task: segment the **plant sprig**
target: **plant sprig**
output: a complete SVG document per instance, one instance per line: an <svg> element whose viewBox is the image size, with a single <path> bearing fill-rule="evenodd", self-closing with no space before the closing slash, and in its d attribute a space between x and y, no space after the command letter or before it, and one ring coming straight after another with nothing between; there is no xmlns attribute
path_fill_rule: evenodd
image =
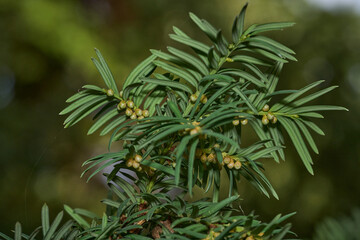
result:
<svg viewBox="0 0 360 240"><path fill-rule="evenodd" d="M296 61L293 51L284 45L261 34L294 26L290 22L255 24L245 28L246 4L233 23L231 40L226 39L222 32L205 20L190 12L190 18L211 41L211 46L194 39L175 26L170 38L190 51L167 46L167 51L151 50L151 55L134 68L120 89L100 51L95 50L98 58L93 61L105 83L105 88L86 84L80 92L66 100L70 105L59 114L68 116L64 123L65 127L71 127L89 115L94 114L94 123L87 133L91 134L102 128L100 135L111 133L109 148L115 143L122 145L122 150L103 154L85 161L83 166L87 166L82 175L90 171L89 180L109 166L114 167L110 173L105 173L111 196L102 202L108 207L102 218L82 209L75 209L65 206L65 211L74 219L59 228L63 214L59 214L51 225L48 215L48 207L44 205L42 215L42 226L29 236L22 234L20 223L15 227L15 239L35 239L42 228L42 234L45 239L172 239L283 239L290 231L291 224L279 225L293 214L277 216L268 224L262 223L253 215L244 215L232 205L239 199L237 185L244 178L262 194L279 198L275 190L264 174L261 159L270 158L278 162L285 157L284 149L285 145L284 132L288 134L307 170L313 175L313 161L308 146L316 153L319 153L311 132L323 135L323 131L313 122L312 118L324 118L318 111L347 110L343 107L324 105L306 105L337 87L330 87L308 94L323 81L315 82L299 90L277 90L282 68L288 61ZM189 202L182 200L185 195L192 196L194 186L202 188L205 192L213 190L212 199ZM242 145L242 129L249 127L253 129L260 140L248 146ZM220 200L221 174L226 174L229 180L228 198ZM272 97L284 95L282 100L275 102ZM174 196L168 192L175 188L180 192ZM5 239L12 238L0 234Z"/></svg>

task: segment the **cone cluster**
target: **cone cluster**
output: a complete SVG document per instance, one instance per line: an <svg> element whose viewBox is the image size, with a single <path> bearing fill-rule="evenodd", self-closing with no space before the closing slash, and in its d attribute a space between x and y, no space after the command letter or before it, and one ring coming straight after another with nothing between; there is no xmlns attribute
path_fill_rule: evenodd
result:
<svg viewBox="0 0 360 240"><path fill-rule="evenodd" d="M239 117L237 117L233 120L232 124L235 126L238 126L241 122L241 125L245 126L246 124L247 126L248 120L248 119L243 118L245 119L239 119Z"/></svg>
<svg viewBox="0 0 360 240"><path fill-rule="evenodd" d="M126 109L125 111L125 115L129 117L130 119L135 120L133 119L138 119L140 120L146 117L149 117L149 111L147 110L143 110L139 108L137 108L132 100L124 101L126 100L121 100L119 104L117 106L118 110L121 110Z"/></svg>
<svg viewBox="0 0 360 240"><path fill-rule="evenodd" d="M137 170L140 171L141 171L143 167L142 168L141 161L143 160L141 155L137 154L133 157L129 158L126 162L127 167L131 168L132 167Z"/></svg>
<svg viewBox="0 0 360 240"><path fill-rule="evenodd" d="M242 165L241 161L237 158L238 157L228 155L225 153L223 153L223 165L225 165L230 169L234 169L232 168L239 169L240 169Z"/></svg>
<svg viewBox="0 0 360 240"><path fill-rule="evenodd" d="M209 163L217 163L221 166L219 163L216 153L214 149L220 147L219 144L215 144L212 148L202 149L200 148L196 149L195 156L198 159L204 164ZM240 169L242 165L241 161L236 157L235 156L231 156L226 153L222 153L223 160L222 165L226 165L229 169Z"/></svg>
<svg viewBox="0 0 360 240"><path fill-rule="evenodd" d="M187 134L194 135L201 132L201 127L199 126L200 124L199 122L195 121L191 123L194 127L195 128L187 128L183 130L179 131L179 135L182 136L186 135Z"/></svg>
<svg viewBox="0 0 360 240"><path fill-rule="evenodd" d="M131 157L126 160L126 166L129 168L133 168L137 171L142 172L146 172L149 176L153 176L155 172L155 169L151 167L144 165L141 164L141 163L143 160L142 156L138 154L134 155L136 156Z"/></svg>
<svg viewBox="0 0 360 240"><path fill-rule="evenodd" d="M262 231L261 233L260 233L256 235L250 235L250 233L245 233L240 236L242 237L238 239L240 240L261 240L264 234ZM216 232L213 230L211 230L207 237L202 239L203 240L214 240L222 233L220 232ZM242 232L244 231L244 228L239 226L240 227L236 227L229 231L231 232L229 233ZM230 224L225 224L225 226L228 226Z"/></svg>
<svg viewBox="0 0 360 240"><path fill-rule="evenodd" d="M198 159L203 163L218 163L218 158L217 160L216 154L214 148L220 148L219 144L215 144L213 147L213 148L209 148L205 149L200 148L196 149L195 156Z"/></svg>
<svg viewBox="0 0 360 240"><path fill-rule="evenodd" d="M277 122L277 118L276 117L273 113L269 112L270 106L266 104L262 109L263 113L264 111L265 113L262 118L262 123L263 125L267 125L271 122L273 124L275 124Z"/></svg>
<svg viewBox="0 0 360 240"><path fill-rule="evenodd" d="M192 94L190 97L191 102L194 103L196 102L199 96L198 97L198 93L194 93L196 94ZM206 95L204 93L201 97L200 102L204 104L208 101L208 99Z"/></svg>

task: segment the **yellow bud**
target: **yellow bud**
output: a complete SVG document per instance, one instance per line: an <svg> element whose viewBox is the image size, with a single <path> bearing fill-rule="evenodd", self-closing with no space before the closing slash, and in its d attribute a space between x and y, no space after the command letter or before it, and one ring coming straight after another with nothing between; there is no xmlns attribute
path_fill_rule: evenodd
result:
<svg viewBox="0 0 360 240"><path fill-rule="evenodd" d="M214 154L211 153L207 156L207 160L210 162L215 162L215 158Z"/></svg>
<svg viewBox="0 0 360 240"><path fill-rule="evenodd" d="M195 121L193 122L192 123L193 126L197 126L201 123L196 121Z"/></svg>
<svg viewBox="0 0 360 240"><path fill-rule="evenodd" d="M197 129L195 129L197 128L193 129L190 131L190 135L194 135L198 133Z"/></svg>
<svg viewBox="0 0 360 240"><path fill-rule="evenodd" d="M112 96L114 95L114 91L112 89L108 89L106 92L107 96L111 97Z"/></svg>
<svg viewBox="0 0 360 240"><path fill-rule="evenodd" d="M220 145L216 143L216 145L215 143L213 147L216 148L220 148Z"/></svg>
<svg viewBox="0 0 360 240"><path fill-rule="evenodd" d="M206 104L206 103L208 100L207 96L203 95L202 94L201 101L200 99L201 103Z"/></svg>
<svg viewBox="0 0 360 240"><path fill-rule="evenodd" d="M226 61L229 62L234 62L234 60L228 57L227 59L226 57Z"/></svg>
<svg viewBox="0 0 360 240"><path fill-rule="evenodd" d="M125 107L127 106L125 101L123 100L121 101L120 102L117 106L117 107L119 110L127 108Z"/></svg>
<svg viewBox="0 0 360 240"><path fill-rule="evenodd" d="M247 125L248 121L248 119L244 119L242 120L241 121L242 126L243 125Z"/></svg>
<svg viewBox="0 0 360 240"><path fill-rule="evenodd" d="M267 116L268 119L271 120L274 118L274 115L270 113L268 113Z"/></svg>
<svg viewBox="0 0 360 240"><path fill-rule="evenodd" d="M125 112L126 115L130 117L133 113L133 111L129 108L127 108Z"/></svg>
<svg viewBox="0 0 360 240"><path fill-rule="evenodd" d="M261 109L266 112L270 109L269 105L265 104L267 105L263 105L265 106Z"/></svg>
<svg viewBox="0 0 360 240"><path fill-rule="evenodd" d="M137 117L135 113L132 113L131 117L130 115L130 119L135 120L133 119L137 119Z"/></svg>
<svg viewBox="0 0 360 240"><path fill-rule="evenodd" d="M227 168L232 169L234 166L234 161L232 161L226 165L229 167Z"/></svg>
<svg viewBox="0 0 360 240"><path fill-rule="evenodd" d="M142 172L140 171L142 171L142 167L140 166L138 169L138 171Z"/></svg>
<svg viewBox="0 0 360 240"><path fill-rule="evenodd" d="M233 120L232 123L235 127L236 126L240 124L240 122L237 118L236 120Z"/></svg>
<svg viewBox="0 0 360 240"><path fill-rule="evenodd" d="M144 119L144 116L140 116L139 115L138 120Z"/></svg>
<svg viewBox="0 0 360 240"><path fill-rule="evenodd" d="M263 115L262 121L263 125L267 125L269 122L269 121L266 115Z"/></svg>
<svg viewBox="0 0 360 240"><path fill-rule="evenodd" d="M197 95L196 94L192 94L190 97L190 99L193 103L196 102L197 99Z"/></svg>
<svg viewBox="0 0 360 240"><path fill-rule="evenodd" d="M201 158L200 159L202 163L205 163L207 161L207 157L205 153L201 156Z"/></svg>
<svg viewBox="0 0 360 240"><path fill-rule="evenodd" d="M119 110L122 110L120 103L117 105L117 109Z"/></svg>
<svg viewBox="0 0 360 240"><path fill-rule="evenodd" d="M142 114L143 114L144 117L149 117L149 111L147 110L143 110Z"/></svg>
<svg viewBox="0 0 360 240"><path fill-rule="evenodd" d="M134 102L130 100L127 101L127 106L130 108L134 108Z"/></svg>
<svg viewBox="0 0 360 240"><path fill-rule="evenodd" d="M128 167L131 167L132 166L134 161L132 160L134 159L128 159L126 163L127 168Z"/></svg>
<svg viewBox="0 0 360 240"><path fill-rule="evenodd" d="M225 164L229 164L231 162L231 158L229 157L225 157L223 161L224 161Z"/></svg>
<svg viewBox="0 0 360 240"><path fill-rule="evenodd" d="M235 169L240 169L242 165L240 161L236 161L234 165Z"/></svg>
<svg viewBox="0 0 360 240"><path fill-rule="evenodd" d="M140 164L138 162L134 161L133 163L133 167L136 169L139 168Z"/></svg>
<svg viewBox="0 0 360 240"><path fill-rule="evenodd" d="M136 154L134 158L136 162L140 163L142 160L142 156L141 156L137 154L137 156Z"/></svg>
<svg viewBox="0 0 360 240"><path fill-rule="evenodd" d="M274 117L271 121L274 125L277 121L277 119L274 115Z"/></svg>
<svg viewBox="0 0 360 240"><path fill-rule="evenodd" d="M138 116L142 116L142 110L139 108L138 107L135 111L135 114Z"/></svg>
<svg viewBox="0 0 360 240"><path fill-rule="evenodd" d="M123 95L123 91L120 91L119 95L122 99Z"/></svg>
<svg viewBox="0 0 360 240"><path fill-rule="evenodd" d="M194 129L190 130L190 135L193 135L199 133L201 129L199 126L195 127Z"/></svg>

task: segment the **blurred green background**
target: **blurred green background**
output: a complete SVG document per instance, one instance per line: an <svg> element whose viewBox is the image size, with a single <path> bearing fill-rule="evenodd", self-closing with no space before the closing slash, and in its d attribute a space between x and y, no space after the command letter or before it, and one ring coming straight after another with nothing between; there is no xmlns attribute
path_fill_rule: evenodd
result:
<svg viewBox="0 0 360 240"><path fill-rule="evenodd" d="M180 1L160 0L92 0L72 1L28 0L24 1L0 0L0 213L0 232L9 233L17 220L22 221L24 230L28 232L40 223L40 207L45 201L49 205L53 216L62 209L63 204L89 209L98 213L102 212L103 208L99 201L106 196L106 189L100 175L89 183L79 177L83 161L97 154L105 152L108 137L85 136L92 120L86 119L74 128L64 130L61 125L64 118L57 115L65 106L65 99L86 84L103 84L90 59L94 54L93 47L100 49L107 60L117 81L121 83L134 66L149 54L148 48L163 49L172 43L167 36L174 24L198 39L206 39L188 17L189 10L209 21L229 34L233 20L245 2L241 0L184 0ZM294 28L270 35L295 50L299 61L287 64L281 76L280 89L296 89L321 78L326 80L322 87L329 85L340 85L338 89L319 100L319 104L325 103L346 106L351 112L336 112L326 113L326 119L318 122L326 133L325 137L315 136L321 153L315 157L315 177L308 174L291 145L286 149L287 161L280 164L266 162L267 174L278 192L280 200L268 199L257 192L245 182L241 184L242 209L249 214L253 209L265 220L269 220L278 213L298 212L291 220L294 225L293 230L304 238L312 236L314 225L327 216L338 216L360 205L360 126L360 7L357 1L327 0L297 0L251 0L246 19L247 24L271 21L297 21ZM249 139L253 138L250 132Z"/></svg>

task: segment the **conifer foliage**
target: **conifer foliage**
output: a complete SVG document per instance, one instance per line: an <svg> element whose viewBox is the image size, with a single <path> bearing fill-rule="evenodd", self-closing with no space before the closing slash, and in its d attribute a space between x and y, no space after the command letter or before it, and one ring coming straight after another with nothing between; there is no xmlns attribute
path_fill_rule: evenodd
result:
<svg viewBox="0 0 360 240"><path fill-rule="evenodd" d="M293 215L277 216L269 223L262 223L255 214L245 215L237 206L239 181L244 178L262 194L278 198L276 192L264 174L261 159L270 158L278 162L284 158L284 133L289 136L307 170L313 175L311 152L319 153L311 134L325 134L311 119L324 117L317 112L331 110L345 110L341 107L325 105L307 105L313 100L334 89L330 87L313 92L322 81L315 82L299 90L278 90L279 75L284 65L289 61L295 61L294 52L286 46L263 35L264 32L283 29L295 25L290 22L255 24L245 28L244 21L247 4L234 20L231 39L226 39L222 32L205 20L190 12L190 18L212 43L211 46L189 36L178 28L174 27L170 38L176 42L178 47L167 47L167 51L151 50L151 55L134 68L120 88L101 53L96 49L97 59L92 59L104 82L104 86L84 85L81 91L67 99L68 106L59 114L68 116L63 124L68 128L90 115L94 115L94 122L87 134L98 132L102 135L111 134L108 152L85 161L83 165L89 180L109 166L113 171L104 174L111 194L101 202L107 206L102 217L83 209L73 209L68 206L63 208L72 219L63 223L63 212L59 213L54 220L50 221L48 208L45 204L42 210L42 225L29 235L23 234L19 222L15 227L15 239L132 239L136 240L159 239L233 239L282 239L295 236L290 230L291 224L283 222ZM197 201L184 201L185 194L191 198L196 186L207 192L212 190L212 199L204 199ZM258 137L258 141L248 146L242 145L242 128L252 128ZM221 175L228 176L228 197L220 201L219 194ZM112 152L111 148L112 144L120 144L123 150ZM172 189L178 189L180 193L170 194ZM13 239L1 233L4 239Z"/></svg>

